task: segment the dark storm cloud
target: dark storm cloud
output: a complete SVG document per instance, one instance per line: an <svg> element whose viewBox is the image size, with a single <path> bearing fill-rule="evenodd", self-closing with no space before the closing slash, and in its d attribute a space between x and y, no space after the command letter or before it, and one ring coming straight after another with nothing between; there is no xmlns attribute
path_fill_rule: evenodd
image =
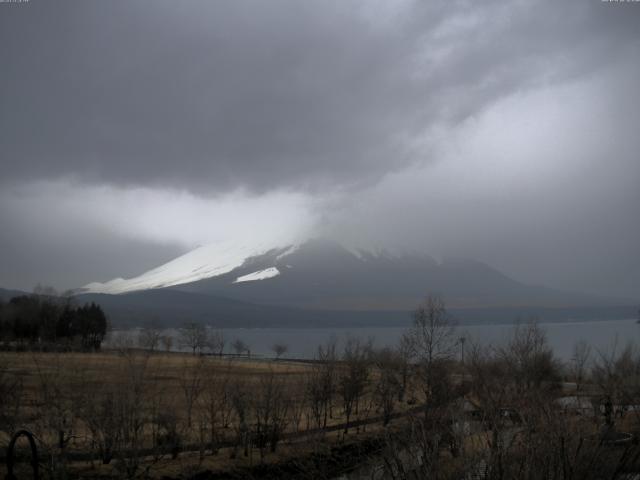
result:
<svg viewBox="0 0 640 480"><path fill-rule="evenodd" d="M422 138L434 128L458 122L510 92L589 73L626 52L635 36L640 10L594 2L420 2L412 3L321 1L247 1L243 2L86 0L49 2L33 0L27 4L0 5L0 99L0 139L3 182L74 176L88 182L171 186L209 193L243 186L258 192L275 188L341 186L366 183L413 162L429 160L429 149Z"/></svg>
<svg viewBox="0 0 640 480"><path fill-rule="evenodd" d="M203 242L249 237L271 238L323 233L357 244L397 245L439 256L467 256L482 260L521 280L557 287L640 298L640 203L637 119L640 103L637 79L640 75L640 4L634 2L568 1L301 1L31 0L25 3L0 3L0 286L28 288L40 281L62 289L112 277L135 275Z"/></svg>

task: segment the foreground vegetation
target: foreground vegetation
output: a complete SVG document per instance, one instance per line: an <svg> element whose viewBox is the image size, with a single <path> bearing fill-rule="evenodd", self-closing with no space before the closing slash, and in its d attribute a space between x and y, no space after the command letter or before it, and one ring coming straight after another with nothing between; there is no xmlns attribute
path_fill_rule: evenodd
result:
<svg viewBox="0 0 640 480"><path fill-rule="evenodd" d="M154 349L123 348L99 353L7 352L0 354L0 443L7 445L12 433L24 427L36 435L42 472L46 478L331 478L357 466L366 478L421 479L513 479L627 479L640 470L637 436L640 424L640 355L632 348L593 353L586 344L577 344L572 361L563 365L553 355L542 330L532 323L515 329L509 342L500 347L469 345L456 337L441 300L431 296L415 312L414 325L395 349L375 350L370 343L350 337L341 348L333 341L319 347L312 363L196 354L159 353Z"/></svg>

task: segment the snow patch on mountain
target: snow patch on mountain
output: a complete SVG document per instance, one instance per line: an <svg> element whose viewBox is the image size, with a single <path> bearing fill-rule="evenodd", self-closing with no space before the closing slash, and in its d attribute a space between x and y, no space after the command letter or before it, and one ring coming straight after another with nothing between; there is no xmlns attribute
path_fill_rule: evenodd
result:
<svg viewBox="0 0 640 480"><path fill-rule="evenodd" d="M129 279L117 278L104 283L94 282L84 286L79 290L84 293L101 293L116 294L140 290L168 287L192 282L225 274L241 266L248 258L262 255L273 250L287 248L287 245L276 246L270 244L229 242L227 243L216 243L200 247L154 269L148 271L139 276Z"/></svg>
<svg viewBox="0 0 640 480"><path fill-rule="evenodd" d="M289 269L293 267L288 257L293 256L305 246L323 239L291 242L286 243L249 238L241 242L220 242L202 246L154 269L148 271L136 277L127 279L117 278L103 283L95 282L78 289L78 293L101 293L114 294L176 286L224 275L242 266L247 266L246 260L268 254L274 256L266 260L270 263L258 265L262 269L249 274L237 277L233 283L261 280L275 277L281 273L276 266ZM344 249L361 262L368 262L374 259L389 259L400 258L404 255L400 252L391 252L387 249L364 248L356 245L346 245L326 240L324 241Z"/></svg>
<svg viewBox="0 0 640 480"><path fill-rule="evenodd" d="M245 282L262 280L272 278L278 276L281 272L275 267L271 267L266 269L258 271L245 275L239 277L232 283L238 283Z"/></svg>

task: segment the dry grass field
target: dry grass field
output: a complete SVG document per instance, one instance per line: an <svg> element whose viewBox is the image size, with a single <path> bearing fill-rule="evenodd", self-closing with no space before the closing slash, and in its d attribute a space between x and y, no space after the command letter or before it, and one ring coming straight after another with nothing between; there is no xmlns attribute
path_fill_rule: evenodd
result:
<svg viewBox="0 0 640 480"><path fill-rule="evenodd" d="M4 352L0 354L0 376L3 390L1 447L9 442L6 432L25 427L37 436L41 460L51 469L62 468L82 477L151 478L179 478L202 470L227 471L262 463L277 462L324 450L332 446L362 440L382 428L380 408L374 386L380 374L368 367L366 382L351 409L349 434L344 434L345 409L338 391L342 366L337 362L328 373L323 365L283 360L255 360L233 357L198 356L176 353L149 353L139 350L77 353ZM309 391L327 375L334 391L323 406L322 397L310 402ZM409 407L405 401L396 403L395 415Z"/></svg>
<svg viewBox="0 0 640 480"><path fill-rule="evenodd" d="M0 453L9 440L7 433L25 428L36 436L43 478L204 479L240 478L333 479L355 467L367 469L377 462L391 471L405 470L404 478L470 478L489 468L504 473L499 478L518 478L521 471L531 472L526 478L552 478L539 472L583 471L585 479L619 478L611 475L619 471L640 472L640 450L631 438L638 438L640 413L638 394L640 357L626 350L617 357L600 358L578 383L563 381L563 366L557 361L536 324L517 329L507 349L474 349L463 364L446 356L433 360L428 355L430 342L413 359L401 350L374 350L354 340L339 354L329 346L318 349L317 361L309 362L192 355L181 353L155 353L131 348L93 353L0 352ZM577 397L589 400L588 409L572 407ZM439 338L434 334L416 338Z"/></svg>

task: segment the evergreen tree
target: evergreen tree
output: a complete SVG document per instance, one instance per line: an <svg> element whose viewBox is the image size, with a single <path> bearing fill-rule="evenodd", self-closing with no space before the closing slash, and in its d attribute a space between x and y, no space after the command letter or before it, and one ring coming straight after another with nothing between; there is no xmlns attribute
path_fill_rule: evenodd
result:
<svg viewBox="0 0 640 480"><path fill-rule="evenodd" d="M79 342L83 349L90 350L98 350L107 333L107 318L100 306L94 303L75 307L68 303L62 303L58 298L47 295L25 295L12 298L7 304L0 304L0 338L6 341L14 341L32 343L58 343L75 339Z"/></svg>

